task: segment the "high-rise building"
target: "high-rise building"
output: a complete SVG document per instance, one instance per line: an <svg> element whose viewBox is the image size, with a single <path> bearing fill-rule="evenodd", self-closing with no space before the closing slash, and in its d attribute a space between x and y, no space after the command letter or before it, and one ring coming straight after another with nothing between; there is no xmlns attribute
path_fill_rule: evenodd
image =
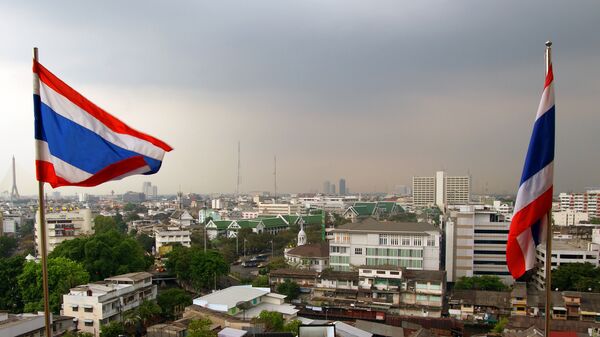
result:
<svg viewBox="0 0 600 337"><path fill-rule="evenodd" d="M336 195L336 186L335 184L331 184L331 187L330 194L335 195Z"/></svg>
<svg viewBox="0 0 600 337"><path fill-rule="evenodd" d="M344 195L346 195L346 180L344 178L340 178L339 183L339 194L343 196Z"/></svg>
<svg viewBox="0 0 600 337"><path fill-rule="evenodd" d="M331 185L330 181L325 181L323 184L323 194L330 194L331 189Z"/></svg>
<svg viewBox="0 0 600 337"><path fill-rule="evenodd" d="M506 265L506 245L510 222L506 221L503 215L496 210L479 205L464 205L450 210L448 219L445 225L445 266L448 282L456 282L460 277L467 276L467 277L488 275L498 276L507 284L512 284L513 280Z"/></svg>
<svg viewBox="0 0 600 337"><path fill-rule="evenodd" d="M469 176L447 176L444 171L437 171L434 177L428 176L417 176L413 177L413 186L412 190L413 196L413 207L425 207L438 206L441 210L448 205L465 205L470 203L471 183Z"/></svg>
<svg viewBox="0 0 600 337"><path fill-rule="evenodd" d="M598 206L600 203L600 190L589 190L583 193L559 193L560 207L561 211L572 210L578 212L583 212L588 214L590 218L600 218L600 209Z"/></svg>
<svg viewBox="0 0 600 337"><path fill-rule="evenodd" d="M144 195L146 199L156 199L157 195L157 187L156 185L152 185L151 182L144 182L142 188L142 192Z"/></svg>

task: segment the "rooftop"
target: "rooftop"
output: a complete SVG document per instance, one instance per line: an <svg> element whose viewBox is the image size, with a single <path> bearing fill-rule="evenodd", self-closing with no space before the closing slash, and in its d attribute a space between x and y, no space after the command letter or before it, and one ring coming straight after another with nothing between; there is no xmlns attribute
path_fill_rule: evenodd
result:
<svg viewBox="0 0 600 337"><path fill-rule="evenodd" d="M326 242L323 243L308 244L296 247L288 251L286 255L291 255L312 258L310 257L316 258L329 257L329 246Z"/></svg>
<svg viewBox="0 0 600 337"><path fill-rule="evenodd" d="M241 302L247 302L270 293L270 289L268 288L253 287L249 285L245 285L241 286L233 286L222 290L216 291L210 294L194 299L192 303L211 309L215 308L215 306L224 306L226 311L234 307Z"/></svg>
<svg viewBox="0 0 600 337"><path fill-rule="evenodd" d="M362 221L355 223L351 223L344 225L332 230L332 232L377 232L400 233L421 233L434 231L439 232L438 228L428 223L399 222L391 221L378 221L372 218L367 218Z"/></svg>

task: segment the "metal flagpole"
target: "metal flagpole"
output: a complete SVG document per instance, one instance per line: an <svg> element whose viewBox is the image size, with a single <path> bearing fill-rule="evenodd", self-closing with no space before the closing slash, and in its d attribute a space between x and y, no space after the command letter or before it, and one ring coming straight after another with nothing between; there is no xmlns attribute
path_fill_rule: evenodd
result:
<svg viewBox="0 0 600 337"><path fill-rule="evenodd" d="M44 182L39 181L38 189L39 199L39 212L41 247L42 281L43 279L43 294L45 326L45 336L52 336L51 331L51 314L49 306L48 268L47 267L47 245L46 228L45 211L44 188ZM38 77L34 76L34 92L38 91L40 86ZM38 62L38 47L33 47L33 57L36 62Z"/></svg>
<svg viewBox="0 0 600 337"><path fill-rule="evenodd" d="M551 260L552 255L551 251L552 241L552 210L551 207L547 214L546 239L545 271L545 293L546 297L545 306L545 328L544 337L550 337L551 307L551 296L552 292L551 281L551 271L552 267ZM551 50L552 42L550 41L545 42L546 48L545 56L546 66L546 74L548 73L551 63Z"/></svg>

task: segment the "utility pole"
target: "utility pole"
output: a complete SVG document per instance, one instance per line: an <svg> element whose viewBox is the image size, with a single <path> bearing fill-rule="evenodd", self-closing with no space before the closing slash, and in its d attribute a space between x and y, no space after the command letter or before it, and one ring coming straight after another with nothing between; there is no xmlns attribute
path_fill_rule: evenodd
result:
<svg viewBox="0 0 600 337"><path fill-rule="evenodd" d="M275 198L274 203L277 203L277 158L275 154L274 159L274 200Z"/></svg>
<svg viewBox="0 0 600 337"><path fill-rule="evenodd" d="M240 180L241 162L240 152L241 154L240 145L240 141L238 141L238 151L237 174L237 178L236 193L236 197L239 197L240 189L240 184L241 178Z"/></svg>

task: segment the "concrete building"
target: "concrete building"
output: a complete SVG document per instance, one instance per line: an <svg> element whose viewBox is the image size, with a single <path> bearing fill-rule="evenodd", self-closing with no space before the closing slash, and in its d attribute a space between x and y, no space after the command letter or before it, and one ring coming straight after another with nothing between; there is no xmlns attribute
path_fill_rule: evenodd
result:
<svg viewBox="0 0 600 337"><path fill-rule="evenodd" d="M285 295L274 293L268 288L253 287L249 285L243 285L241 286L233 286L225 289L219 290L207 295L194 299L193 304L202 307L238 318L238 319L249 320L256 317L264 310L278 312L282 314L286 320L296 317L297 309L292 305L284 303Z"/></svg>
<svg viewBox="0 0 600 337"><path fill-rule="evenodd" d="M559 226L574 226L583 223L587 223L589 220L589 213L578 211L571 209L567 209L565 210L553 211L552 213L553 221L554 225Z"/></svg>
<svg viewBox="0 0 600 337"><path fill-rule="evenodd" d="M593 250L594 246L592 242L568 240L561 240L553 239L551 248L552 252L551 261L552 269L555 269L562 264L575 263L590 263L595 266L599 266L599 262L600 252L597 250ZM542 290L544 289L545 281L545 271L546 265L545 261L546 251L546 244L542 244L537 246L536 255L536 261L539 267L533 277L534 284L537 289Z"/></svg>
<svg viewBox="0 0 600 337"><path fill-rule="evenodd" d="M331 230L332 239L330 241L330 267L337 271L349 271L358 266L390 265L404 267L410 269L439 270L440 266L440 231L431 224L423 223L406 223L386 221L382 222L368 218L360 222L348 224Z"/></svg>
<svg viewBox="0 0 600 337"><path fill-rule="evenodd" d="M46 211L45 217L46 221L47 251L49 253L53 251L56 246L65 241L73 239L83 235L94 234L92 215L91 209L86 209L63 211ZM38 210L36 214L35 236L36 250L39 254L41 250L41 232L40 215Z"/></svg>
<svg viewBox="0 0 600 337"><path fill-rule="evenodd" d="M325 181L323 184L323 189L322 191L324 195L330 194L331 189L331 185L330 181Z"/></svg>
<svg viewBox="0 0 600 337"><path fill-rule="evenodd" d="M191 234L189 230L184 230L179 227L167 227L157 226L154 230L155 244L156 252L162 255L167 252L160 251L165 249L163 247L177 243L181 244L183 246L187 247L191 247Z"/></svg>
<svg viewBox="0 0 600 337"><path fill-rule="evenodd" d="M449 210L449 216L445 225L445 268L447 272L448 282L455 282L462 276L473 276L492 275L500 277L507 284L512 284L513 279L508 270L506 263L506 245L510 222L505 221L503 215L494 209L479 205L471 205L467 206L458 206Z"/></svg>
<svg viewBox="0 0 600 337"><path fill-rule="evenodd" d="M316 243L314 244L306 244L293 248L284 250L284 256L288 264L296 268L303 269L311 269L320 272L329 267L329 247L327 243Z"/></svg>
<svg viewBox="0 0 600 337"><path fill-rule="evenodd" d="M571 210L578 212L588 213L589 218L600 218L600 210L598 206L600 203L600 190L589 190L583 193L559 193L560 211Z"/></svg>
<svg viewBox="0 0 600 337"><path fill-rule="evenodd" d="M107 278L103 281L81 285L71 289L69 293L63 296L63 305L62 314L74 317L79 331L91 333L98 337L100 333L101 326L113 321L122 321L125 312L138 307L144 300L155 300L157 293L157 286L152 284L152 274L144 272L136 272Z"/></svg>
<svg viewBox="0 0 600 337"><path fill-rule="evenodd" d="M471 180L470 176L447 176L444 171L439 171L432 177L417 176L413 177L413 184L412 188L413 194L413 203L414 207L430 207L434 205L442 209L447 205L465 205L470 203L471 197Z"/></svg>
<svg viewBox="0 0 600 337"><path fill-rule="evenodd" d="M10 314L6 312L0 312L0 336L5 337L41 337L45 336L45 321L44 312L16 314ZM68 331L72 331L75 329L72 317L60 316L55 316L51 314L50 319L52 323L52 336L61 336Z"/></svg>
<svg viewBox="0 0 600 337"><path fill-rule="evenodd" d="M281 215L298 214L302 213L302 205L298 204L276 203L264 203L258 202L258 211L259 215Z"/></svg>

